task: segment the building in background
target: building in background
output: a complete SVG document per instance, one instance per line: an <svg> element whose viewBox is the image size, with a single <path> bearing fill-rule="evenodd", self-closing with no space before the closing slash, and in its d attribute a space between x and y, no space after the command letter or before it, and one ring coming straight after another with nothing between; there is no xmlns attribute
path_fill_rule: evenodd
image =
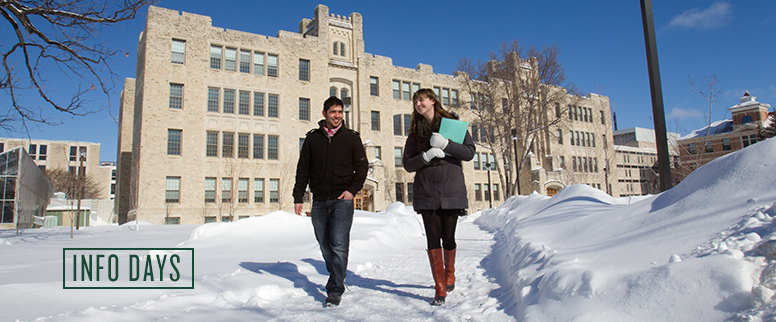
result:
<svg viewBox="0 0 776 322"><path fill-rule="evenodd" d="M740 150L759 141L759 129L769 126L771 122L768 118L770 105L762 103L756 101L756 97L752 96L746 91L737 104L727 109L731 112L731 119L716 121L706 127L692 131L691 133L678 139L680 159L680 166L692 171L716 158L729 153Z"/></svg>
<svg viewBox="0 0 776 322"><path fill-rule="evenodd" d="M53 194L52 188L45 175L44 171L40 169L22 147L16 147L0 153L0 201L3 205L0 209L0 228L15 228L19 229L32 228L36 218L44 218L46 214L46 209Z"/></svg>
<svg viewBox="0 0 776 322"><path fill-rule="evenodd" d="M365 145L370 164L367 180L355 203L357 208L372 211L384 210L392 202L412 203L412 175L402 168L402 154L413 109L411 97L418 88L433 88L445 107L451 108L471 98L462 88L460 76L437 74L430 65L418 64L415 69L395 66L390 58L364 52L363 19L359 13L343 16L330 14L327 6L317 5L312 19L301 19L298 32L279 31L275 37L214 27L210 17L151 6L148 11L146 26L139 39L136 78L125 80L120 113L117 164L116 206L120 222L137 219L157 224L184 224L235 220L278 210L293 211L292 189L298 155L306 132L318 125L324 100L332 95L344 99L346 125L359 132ZM552 194L572 183L586 183L611 192L602 163L613 150L608 97L592 94L581 98L559 125L546 129L535 144L522 176L527 185L542 194ZM464 162L464 172L469 187L470 212L503 202L503 187L498 174L488 166L500 159L498 155L479 146L474 162ZM462 119L474 123L469 115L462 113ZM476 140L480 131L471 129Z"/></svg>
<svg viewBox="0 0 776 322"><path fill-rule="evenodd" d="M655 130L635 127L627 129L614 131L615 154L616 158L613 163L616 167L614 174L619 188L619 196L626 196L656 194L660 192L659 187L659 172L657 166L657 152ZM679 156L677 142L679 133L667 133L669 152L671 159L671 169L676 168Z"/></svg>

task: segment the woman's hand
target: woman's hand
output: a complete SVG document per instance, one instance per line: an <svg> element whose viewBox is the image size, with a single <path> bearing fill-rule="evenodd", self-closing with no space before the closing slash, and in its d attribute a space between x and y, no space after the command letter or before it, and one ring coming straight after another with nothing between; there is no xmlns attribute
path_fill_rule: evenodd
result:
<svg viewBox="0 0 776 322"><path fill-rule="evenodd" d="M430 140L430 145L435 148L440 148L438 149L444 150L447 146L449 142L449 140L445 138L440 134L436 132L434 132L431 137Z"/></svg>

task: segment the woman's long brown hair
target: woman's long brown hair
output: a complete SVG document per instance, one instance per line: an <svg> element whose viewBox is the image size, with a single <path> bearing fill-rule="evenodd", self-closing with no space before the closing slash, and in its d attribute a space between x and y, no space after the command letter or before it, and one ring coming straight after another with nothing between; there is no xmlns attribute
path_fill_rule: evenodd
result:
<svg viewBox="0 0 776 322"><path fill-rule="evenodd" d="M421 119L425 120L425 117L419 113L417 111L414 107L414 102L420 99L424 98L428 98L434 100L434 115L433 126L435 127L441 122L441 118L453 118L451 114L446 110L443 107L440 101L437 97L433 90L428 88L423 88L418 90L414 93L412 98L413 106L413 111L410 124L409 133L413 134L417 134L418 123Z"/></svg>

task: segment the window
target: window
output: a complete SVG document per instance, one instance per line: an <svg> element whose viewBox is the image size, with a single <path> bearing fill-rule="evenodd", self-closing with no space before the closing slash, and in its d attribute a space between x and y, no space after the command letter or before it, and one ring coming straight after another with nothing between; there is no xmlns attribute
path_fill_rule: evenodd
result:
<svg viewBox="0 0 776 322"><path fill-rule="evenodd" d="M375 157L377 159L382 160L381 152L381 148L380 146L376 146L374 147Z"/></svg>
<svg viewBox="0 0 776 322"><path fill-rule="evenodd" d="M405 114L403 115L404 121L404 131L403 135L408 136L409 134L410 127L411 123L411 114Z"/></svg>
<svg viewBox="0 0 776 322"><path fill-rule="evenodd" d="M182 130L172 129L168 129L168 134L167 155L181 155Z"/></svg>
<svg viewBox="0 0 776 322"><path fill-rule="evenodd" d="M556 118L560 118L561 114L560 107L559 103L555 103L555 116Z"/></svg>
<svg viewBox="0 0 776 322"><path fill-rule="evenodd" d="M165 217L165 224L168 225L179 225L180 223L180 217Z"/></svg>
<svg viewBox="0 0 776 322"><path fill-rule="evenodd" d="M299 119L302 120L309 121L310 119L310 99L304 98L299 98Z"/></svg>
<svg viewBox="0 0 776 322"><path fill-rule="evenodd" d="M234 48L226 48L224 58L225 56L225 62L224 69L228 71L236 71L236 60L237 50Z"/></svg>
<svg viewBox="0 0 776 322"><path fill-rule="evenodd" d="M172 39L172 44L171 53L172 51L171 62L174 63L183 64L185 59L185 40Z"/></svg>
<svg viewBox="0 0 776 322"><path fill-rule="evenodd" d="M207 203L213 203L215 202L216 190L216 178L214 177L206 177L205 180L205 193L204 202Z"/></svg>
<svg viewBox="0 0 776 322"><path fill-rule="evenodd" d="M248 91L239 91L238 110L238 114L243 115L250 115L250 94L252 94Z"/></svg>
<svg viewBox="0 0 776 322"><path fill-rule="evenodd" d="M234 144L234 133L231 133L225 132L223 133L222 134L222 157L228 158L232 158L233 156Z"/></svg>
<svg viewBox="0 0 776 322"><path fill-rule="evenodd" d="M396 201L399 202L404 202L404 197L403 199L404 194L403 191L404 183L398 182L399 183L395 183L395 193Z"/></svg>
<svg viewBox="0 0 776 322"><path fill-rule="evenodd" d="M79 148L75 146L71 146L70 149L69 157L69 161L77 161L77 148Z"/></svg>
<svg viewBox="0 0 776 322"><path fill-rule="evenodd" d="M474 185L475 193L475 200L478 201L482 201L482 195L481 188L481 184L476 184Z"/></svg>
<svg viewBox="0 0 776 322"><path fill-rule="evenodd" d="M169 106L169 108L182 109L183 95L183 84L178 84L170 83Z"/></svg>
<svg viewBox="0 0 776 322"><path fill-rule="evenodd" d="M275 203L279 202L279 179L270 179L270 182L269 201Z"/></svg>
<svg viewBox="0 0 776 322"><path fill-rule="evenodd" d="M394 163L395 167L401 167L402 165L402 157L403 153L402 152L402 148L398 147L395 147L394 150L394 155L395 161Z"/></svg>
<svg viewBox="0 0 776 322"><path fill-rule="evenodd" d="M232 199L232 179L230 178L222 178L222 203L231 203Z"/></svg>
<svg viewBox="0 0 776 322"><path fill-rule="evenodd" d="M78 148L79 154L80 155L82 160L85 161L86 161L87 153L87 147L83 146L79 146ZM753 135L752 137L754 137ZM85 174L84 172L83 174Z"/></svg>
<svg viewBox="0 0 776 322"><path fill-rule="evenodd" d="M166 203L178 203L180 196L180 177L166 177L166 190L165 199Z"/></svg>
<svg viewBox="0 0 776 322"><path fill-rule="evenodd" d="M379 96L379 81L378 77L370 77L370 95L373 96Z"/></svg>
<svg viewBox="0 0 776 322"><path fill-rule="evenodd" d="M414 200L414 195L413 184L412 182L408 182L407 185L407 200L408 204L412 204Z"/></svg>
<svg viewBox="0 0 776 322"><path fill-rule="evenodd" d="M440 98L442 96L441 93L441 89L442 88L434 86L436 87L433 87L433 90L437 98Z"/></svg>
<svg viewBox="0 0 776 322"><path fill-rule="evenodd" d="M246 178L239 178L238 181L238 202L241 203L247 203L248 201L248 181L250 181Z"/></svg>
<svg viewBox="0 0 776 322"><path fill-rule="evenodd" d="M207 131L206 136L206 156L211 157L217 157L218 155L218 132L214 131Z"/></svg>
<svg viewBox="0 0 776 322"><path fill-rule="evenodd" d="M220 89L218 88L208 88L208 100L207 111L210 112L219 112L220 94Z"/></svg>
<svg viewBox="0 0 776 322"><path fill-rule="evenodd" d="M451 104L454 106L458 105L458 91L453 89L452 91L451 89Z"/></svg>
<svg viewBox="0 0 776 322"><path fill-rule="evenodd" d="M224 89L223 114L224 113L234 114L235 94L235 90L231 89Z"/></svg>
<svg viewBox="0 0 776 322"><path fill-rule="evenodd" d="M557 132L558 140L558 144L563 144L563 137L562 130L559 129Z"/></svg>
<svg viewBox="0 0 776 322"><path fill-rule="evenodd" d="M348 97L348 89L346 88L342 88L340 91L340 98L343 99L347 97Z"/></svg>
<svg viewBox="0 0 776 322"><path fill-rule="evenodd" d="M254 134L253 137L253 158L256 159L263 159L264 157L264 135L262 134Z"/></svg>
<svg viewBox="0 0 776 322"><path fill-rule="evenodd" d="M475 153L473 156L472 163L473 161L474 170L480 170L480 164L479 157L479 153Z"/></svg>
<svg viewBox="0 0 776 322"><path fill-rule="evenodd" d="M402 98L405 100L411 100L410 85L409 83L405 82L403 82L402 85Z"/></svg>
<svg viewBox="0 0 776 322"><path fill-rule="evenodd" d="M253 115L256 116L264 116L264 93L258 92L254 92L253 111Z"/></svg>
<svg viewBox="0 0 776 322"><path fill-rule="evenodd" d="M601 124L605 125L606 124L606 120L604 111L600 111Z"/></svg>
<svg viewBox="0 0 776 322"><path fill-rule="evenodd" d="M709 153L713 152L713 148L712 143L711 141L707 141L705 144L705 152Z"/></svg>
<svg viewBox="0 0 776 322"><path fill-rule="evenodd" d="M300 59L299 62L299 80L302 81L310 81L310 60Z"/></svg>
<svg viewBox="0 0 776 322"><path fill-rule="evenodd" d="M41 160L47 160L47 145L39 145L38 155L38 159ZM2 149L0 146L0 150Z"/></svg>
<svg viewBox="0 0 776 322"><path fill-rule="evenodd" d="M730 139L726 138L724 139L722 139L722 143L723 151L729 151L731 150Z"/></svg>
<svg viewBox="0 0 776 322"><path fill-rule="evenodd" d="M498 184L493 184L492 189L493 196L493 200L498 201L500 201L499 191Z"/></svg>
<svg viewBox="0 0 776 322"><path fill-rule="evenodd" d="M341 41L340 46L340 56L346 57L345 43L342 43Z"/></svg>
<svg viewBox="0 0 776 322"><path fill-rule="evenodd" d="M254 181L254 203L263 203L264 201L264 179L262 178L255 178Z"/></svg>
<svg viewBox="0 0 776 322"><path fill-rule="evenodd" d="M250 157L249 151L250 149L250 145L249 141L250 137L250 134L243 133L239 133L238 136L238 158L242 158L246 159Z"/></svg>
<svg viewBox="0 0 776 322"><path fill-rule="evenodd" d="M267 116L270 117L278 118L279 102L279 98L277 94L269 94L268 97L268 105Z"/></svg>
<svg viewBox="0 0 776 322"><path fill-rule="evenodd" d="M253 62L254 74L259 75L263 75L264 73L264 54L262 53L258 53L254 52L253 57Z"/></svg>
<svg viewBox="0 0 776 322"><path fill-rule="evenodd" d="M400 85L400 81L394 80L392 82L392 86L393 98L396 99L401 99Z"/></svg>
<svg viewBox="0 0 776 322"><path fill-rule="evenodd" d="M279 137L277 136L269 135L268 138L268 142L267 146L268 148L267 155L267 159L272 160L278 160L278 143Z"/></svg>
<svg viewBox="0 0 776 322"><path fill-rule="evenodd" d="M221 69L222 57L222 47L220 46L211 45L210 60L210 65L211 69Z"/></svg>
<svg viewBox="0 0 776 322"><path fill-rule="evenodd" d="M697 152L695 147L695 143L689 143L688 146L688 150L690 154L696 154Z"/></svg>
<svg viewBox="0 0 776 322"><path fill-rule="evenodd" d="M298 147L299 151L301 151L303 147L304 142L304 138L299 138L298 143Z"/></svg>
<svg viewBox="0 0 776 322"><path fill-rule="evenodd" d="M745 124L753 122L753 120L752 116L748 115L744 115L746 116L743 116L741 121L743 125L744 124Z"/></svg>
<svg viewBox="0 0 776 322"><path fill-rule="evenodd" d="M333 49L332 51L333 55L338 56L339 54L339 49L338 42L334 42L333 45Z"/></svg>
<svg viewBox="0 0 776 322"><path fill-rule="evenodd" d="M380 131L380 112L378 111L371 111L371 129L374 131Z"/></svg>
<svg viewBox="0 0 776 322"><path fill-rule="evenodd" d="M403 132L402 131L401 114L397 114L393 116L393 123L394 135L399 136L401 136Z"/></svg>
<svg viewBox="0 0 776 322"><path fill-rule="evenodd" d="M250 73L251 57L251 51L242 50L240 51L239 68L240 72L245 73Z"/></svg>
<svg viewBox="0 0 776 322"><path fill-rule="evenodd" d="M267 74L268 76L277 77L278 75L278 56L276 55L270 54L268 55L267 68Z"/></svg>

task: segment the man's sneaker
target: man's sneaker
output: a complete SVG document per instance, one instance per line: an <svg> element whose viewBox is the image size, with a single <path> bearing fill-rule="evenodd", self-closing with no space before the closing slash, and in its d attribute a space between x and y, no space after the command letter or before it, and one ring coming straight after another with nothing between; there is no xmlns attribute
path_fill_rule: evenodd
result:
<svg viewBox="0 0 776 322"><path fill-rule="evenodd" d="M340 304L341 300L341 296L340 294L332 293L333 294L329 294L325 301L325 306L330 307L338 306Z"/></svg>

